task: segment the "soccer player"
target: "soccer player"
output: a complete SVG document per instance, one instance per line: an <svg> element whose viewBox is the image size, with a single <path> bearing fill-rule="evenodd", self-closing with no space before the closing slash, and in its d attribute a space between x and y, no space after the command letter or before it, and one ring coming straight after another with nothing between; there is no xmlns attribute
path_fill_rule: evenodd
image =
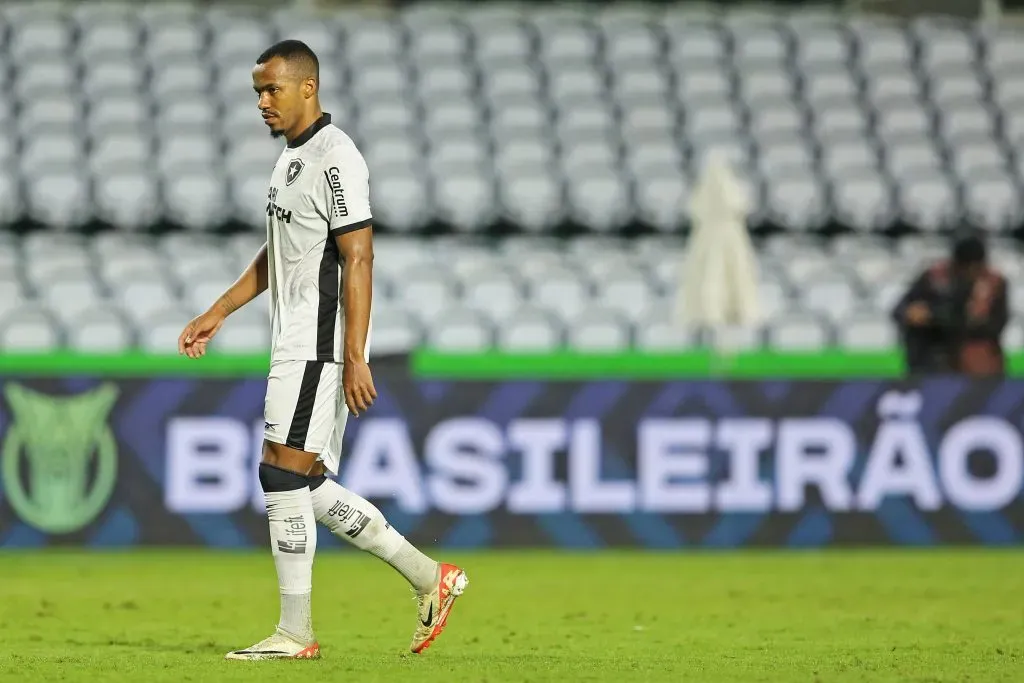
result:
<svg viewBox="0 0 1024 683"><path fill-rule="evenodd" d="M269 288L272 344L265 408L264 449L258 477L265 495L271 545L280 587L280 619L274 634L250 647L228 653L226 659L310 658L320 656L312 625L310 602L312 568L319 521L341 539L384 560L409 581L418 598L418 618L410 649L416 654L427 648L444 628L453 603L469 584L465 572L455 565L437 562L413 547L371 503L325 476L325 471L338 474L341 441L348 412L357 417L371 407L376 394L368 362L373 248L367 165L351 139L331 122L318 101L319 67L317 56L302 42L290 40L277 43L259 56L252 74L260 112L273 137L283 137L287 143L272 173L266 208L267 241L237 281L206 311L188 323L178 339L179 354L200 358L229 315Z"/></svg>

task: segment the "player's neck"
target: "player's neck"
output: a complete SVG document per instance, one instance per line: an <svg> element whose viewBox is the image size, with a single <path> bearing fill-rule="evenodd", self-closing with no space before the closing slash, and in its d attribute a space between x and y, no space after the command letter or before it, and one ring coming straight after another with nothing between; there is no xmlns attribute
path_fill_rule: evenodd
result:
<svg viewBox="0 0 1024 683"><path fill-rule="evenodd" d="M302 117L293 128L285 133L285 138L288 144L291 144L313 126L324 114L318 106L316 109L309 112Z"/></svg>

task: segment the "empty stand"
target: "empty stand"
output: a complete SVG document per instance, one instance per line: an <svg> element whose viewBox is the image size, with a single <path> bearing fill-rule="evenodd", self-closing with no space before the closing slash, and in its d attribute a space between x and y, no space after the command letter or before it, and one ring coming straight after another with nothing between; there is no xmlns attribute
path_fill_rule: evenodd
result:
<svg viewBox="0 0 1024 683"><path fill-rule="evenodd" d="M633 5L591 10L556 5L412 6L387 15L351 10L331 16L291 9L264 14L227 7L203 9L191 4L61 6L38 1L0 6L0 69L11 91L0 108L14 124L0 143L0 223L17 229L27 222L46 229L20 237L0 231L0 349L116 350L133 346L169 352L184 321L207 306L237 275L262 242L267 180L282 143L270 139L258 115L249 72L258 53L273 40L291 36L308 41L322 56L322 98L337 123L357 141L368 163L378 236L373 333L374 353L403 351L424 342L448 349L544 350L569 345L592 350L687 348L705 337L675 324L674 299L683 262L690 193L706 156L716 149L730 159L752 192L751 229L781 229L782 235L760 243L762 327L725 333L729 347L811 349L837 344L860 349L888 348L894 342L888 312L914 268L945 252L943 234L967 224L989 232L997 265L1014 278L1024 274L1024 258L1007 236L1024 227L1024 54L1020 32L953 23L849 21L827 13L718 12ZM257 304L240 313L221 335L224 348L241 352L266 348L265 305ZM585 236L562 244L544 236L569 225ZM114 230L79 241L74 234L99 222ZM517 234L497 242L476 239L496 226ZM440 225L456 235L452 241L422 238ZM814 237L824 227L847 234L827 240ZM1006 339L1021 339L1020 310ZM626 240L616 235L638 228L647 236ZM225 225L243 229L242 234L218 235ZM898 240L878 237L910 230Z"/></svg>
<svg viewBox="0 0 1024 683"><path fill-rule="evenodd" d="M682 349L698 343L701 331L679 326L675 306L678 278L684 263L685 238L580 239L563 243L540 237L517 237L499 241L451 240L377 236L372 343L374 353L404 351L423 343L464 350L498 347L523 351L573 346L595 350L631 348ZM153 238L110 233L91 239L68 238L68 249L54 251L47 232L20 238L7 236L0 244L0 341L8 348L28 348L33 343L95 350L136 345L170 353L183 323L206 308L235 279L262 243L256 235L198 237L182 233ZM839 345L868 350L890 348L895 334L888 315L911 275L946 250L941 237L877 241L853 237L832 239L781 235L759 243L760 308L766 322L755 328L727 331L723 340L732 348L754 348L764 345L803 350ZM223 345L235 351L265 349L267 313L265 296L232 316ZM993 259L1011 278L1024 272L1024 255L1012 240L994 240ZM1024 290L1011 279L1015 315L1023 315Z"/></svg>
<svg viewBox="0 0 1024 683"><path fill-rule="evenodd" d="M1021 187L1024 85L1019 33L954 23L845 21L838 16L740 10L715 16L650 6L584 11L537 7L404 9L387 18L359 10L324 16L299 9L264 14L230 6L204 10L168 2L163 8L105 5L63 13L48 3L14 4L0 12L9 34L0 68L9 78L20 140L4 143L0 156L15 160L5 183L29 185L24 202L4 203L2 220L29 219L70 229L96 221L131 229L167 222L202 231L230 222L260 229L259 192L279 147L266 136L251 93L250 68L263 47L282 36L303 38L323 54L323 99L364 151L372 174L379 226L410 234L441 223L461 232L483 231L500 221L534 233L568 222L603 233L637 224L671 233L689 223L685 195L705 153L717 147L734 160L755 190L756 219L803 232L834 224L869 233L902 224L933 231L966 222L996 233L1019 229L1024 221L1017 197ZM136 211L120 207L114 196L122 196Z"/></svg>

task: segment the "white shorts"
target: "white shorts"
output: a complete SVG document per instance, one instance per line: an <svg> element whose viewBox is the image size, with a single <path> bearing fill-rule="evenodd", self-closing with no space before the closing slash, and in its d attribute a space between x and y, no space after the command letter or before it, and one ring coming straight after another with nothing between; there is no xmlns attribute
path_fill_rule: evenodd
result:
<svg viewBox="0 0 1024 683"><path fill-rule="evenodd" d="M342 364L322 361L282 361L272 361L268 378L264 415L265 425L264 438L268 441L319 455L318 459L334 475L338 474L342 439L349 413L342 388Z"/></svg>

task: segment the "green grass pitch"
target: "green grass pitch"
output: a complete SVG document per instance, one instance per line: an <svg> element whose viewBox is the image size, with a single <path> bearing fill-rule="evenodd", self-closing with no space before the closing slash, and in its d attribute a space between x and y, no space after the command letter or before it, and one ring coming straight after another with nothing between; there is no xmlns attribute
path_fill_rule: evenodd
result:
<svg viewBox="0 0 1024 683"><path fill-rule="evenodd" d="M406 653L416 617L411 593L397 574L373 558L348 552L321 552L314 574L314 621L323 652L322 660L309 662L226 662L221 658L227 650L246 646L270 633L277 618L276 582L269 553L178 551L107 553L55 552L0 553L0 679L15 681L272 681L569 681L822 682L873 681L966 682L1024 681L1024 551L965 550L687 553L607 553L499 552L442 554L466 566L471 586L457 604L445 633L424 656Z"/></svg>

